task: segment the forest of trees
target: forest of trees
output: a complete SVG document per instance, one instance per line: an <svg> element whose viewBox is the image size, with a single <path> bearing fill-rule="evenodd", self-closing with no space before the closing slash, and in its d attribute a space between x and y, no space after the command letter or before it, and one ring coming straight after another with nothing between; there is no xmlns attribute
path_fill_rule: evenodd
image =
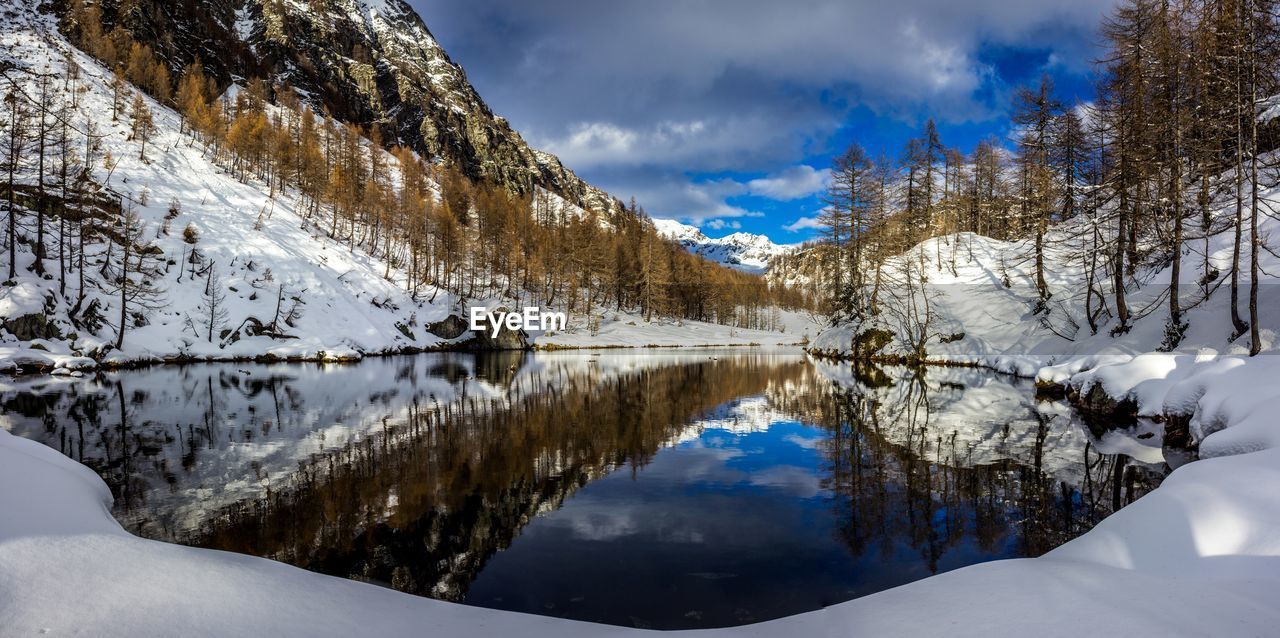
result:
<svg viewBox="0 0 1280 638"><path fill-rule="evenodd" d="M1172 265L1172 283L1163 298L1169 313L1164 349L1177 347L1186 329L1184 313L1224 285L1231 295L1231 341L1246 335L1251 353L1260 351L1258 295L1260 251L1270 251L1258 233L1259 216L1274 214L1264 197L1274 134L1259 117L1280 88L1277 3L1270 0L1127 0L1105 20L1100 31L1107 46L1093 103L1063 104L1046 75L1037 86L1017 88L1011 109L1012 140L983 140L967 155L944 145L932 119L896 158L872 157L857 142L834 160L823 222L825 242L822 297L836 320L862 320L881 314L892 290L912 281L885 281L885 261L923 240L965 231L1006 240L1025 238L1041 314L1052 294L1045 280L1045 235L1051 223L1077 219L1071 240L1087 275L1078 292L1091 333L1110 322L1112 334L1124 334L1138 317L1156 307L1132 308L1125 294L1140 266ZM1209 236L1232 232L1235 246L1227 272L1219 272L1208 256ZM1194 255L1201 265L1197 285L1183 285L1182 257ZM937 269L954 260L963 247L953 245L948 258L940 252L945 239L938 242ZM1210 214L1229 202L1233 216ZM923 284L926 273L905 276Z"/></svg>
<svg viewBox="0 0 1280 638"><path fill-rule="evenodd" d="M642 208L634 202L614 214L581 210L546 192L514 193L496 184L471 182L449 165L427 161L405 147L385 148L378 128L337 121L301 103L295 90L256 79L239 91L224 92L205 73L198 59L175 77L161 59L123 28L105 28L97 5L72 2L65 27L77 45L112 70L112 122L126 122L140 160L146 162L157 124L146 102L133 86L181 113L183 133L240 180L255 180L267 186L273 199L288 188L299 197L299 211L314 230L385 261L387 278L398 275L409 294L433 301L440 290L465 298L503 296L516 301L566 308L570 315L594 319L607 310L634 311L645 316L693 319L750 328L777 327L777 308L801 308L807 303L799 293L692 255L658 234ZM130 220L136 193L104 206L100 200L110 194L113 157L101 151L95 119L109 114L81 114L79 99L85 88L70 54L65 77L40 76L36 95L10 77L0 127L0 166L11 211L16 197L35 215L9 214L7 236L9 278L16 276L16 244L25 241L33 247L35 273L43 275L56 257L59 288L67 296L67 278L79 279L77 312L85 298L84 259L86 244L108 243L102 275L120 298L118 343L122 343L130 314L154 305L148 245ZM24 171L38 175L33 189L18 176ZM270 216L271 208L247 213ZM104 170L107 178L95 181L95 172Z"/></svg>

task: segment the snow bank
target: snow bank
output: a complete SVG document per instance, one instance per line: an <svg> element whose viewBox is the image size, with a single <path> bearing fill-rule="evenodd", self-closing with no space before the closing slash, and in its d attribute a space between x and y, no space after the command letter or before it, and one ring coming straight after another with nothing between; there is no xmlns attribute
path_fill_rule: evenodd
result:
<svg viewBox="0 0 1280 638"><path fill-rule="evenodd" d="M39 285L32 281L23 281L11 286L6 286L0 290L0 316L10 318L42 312L44 304L44 294Z"/></svg>
<svg viewBox="0 0 1280 638"><path fill-rule="evenodd" d="M42 341L32 344L41 348L4 346L0 346L0 372L13 374L20 372L34 372L47 371L53 374L71 374L97 367L97 362L90 358L71 354L67 352L51 352L50 349L58 349L58 344Z"/></svg>
<svg viewBox="0 0 1280 638"><path fill-rule="evenodd" d="M1201 458L1235 455L1280 447L1280 358L1269 356L1262 357L1150 354L1083 370L1072 375L1065 382L1085 390L1099 383L1112 398L1133 400L1140 416L1159 418L1188 418L1193 440L1198 443ZM1049 367L1045 375L1057 379L1063 375Z"/></svg>

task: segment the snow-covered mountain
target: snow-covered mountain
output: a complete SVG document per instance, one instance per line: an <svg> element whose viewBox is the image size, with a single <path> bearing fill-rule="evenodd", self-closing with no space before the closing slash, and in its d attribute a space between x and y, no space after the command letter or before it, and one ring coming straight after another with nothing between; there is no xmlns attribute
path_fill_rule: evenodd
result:
<svg viewBox="0 0 1280 638"><path fill-rule="evenodd" d="M290 86L317 111L323 110L337 119L378 130L385 144L407 146L427 158L449 161L472 179L495 181L527 195L543 188L586 210L603 213L621 209L621 202L575 175L556 156L531 148L506 119L494 114L468 80L465 70L453 61L406 0L309 0L305 2L281 2L274 0L208 0L201 2L172 2L168 0L134 0L127 3L101 3L105 23L125 28L135 39L152 47L176 74L197 58L222 87L257 77L268 78L273 84Z"/></svg>
<svg viewBox="0 0 1280 638"><path fill-rule="evenodd" d="M740 232L717 238L709 238L697 227L666 219L653 219L654 226L661 235L678 242L690 252L716 262L747 272L758 274L766 272L775 258L792 251L796 246L776 243L764 235Z"/></svg>

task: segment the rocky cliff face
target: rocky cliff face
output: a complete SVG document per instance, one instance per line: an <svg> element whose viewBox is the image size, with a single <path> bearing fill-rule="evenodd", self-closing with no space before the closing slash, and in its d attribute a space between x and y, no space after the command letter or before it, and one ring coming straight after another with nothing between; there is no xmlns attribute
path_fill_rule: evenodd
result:
<svg viewBox="0 0 1280 638"><path fill-rule="evenodd" d="M304 100L342 120L379 127L386 143L405 145L430 158L451 161L471 178L497 181L520 193L530 193L540 186L587 210L609 212L621 209L621 202L577 177L554 156L531 148L509 124L491 111L412 8L402 0L104 0L104 18L129 30L136 38L151 45L177 71L199 55L210 73L226 84L257 76L295 87Z"/></svg>

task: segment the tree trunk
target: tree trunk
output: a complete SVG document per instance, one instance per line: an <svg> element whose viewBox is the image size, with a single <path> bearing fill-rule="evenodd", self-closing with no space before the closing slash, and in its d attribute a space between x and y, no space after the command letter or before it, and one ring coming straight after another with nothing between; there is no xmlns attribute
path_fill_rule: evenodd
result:
<svg viewBox="0 0 1280 638"><path fill-rule="evenodd" d="M115 347L122 350L126 329L128 292L128 268L130 248L127 238L122 247L123 252L120 287L121 295L121 303L118 334Z"/></svg>

